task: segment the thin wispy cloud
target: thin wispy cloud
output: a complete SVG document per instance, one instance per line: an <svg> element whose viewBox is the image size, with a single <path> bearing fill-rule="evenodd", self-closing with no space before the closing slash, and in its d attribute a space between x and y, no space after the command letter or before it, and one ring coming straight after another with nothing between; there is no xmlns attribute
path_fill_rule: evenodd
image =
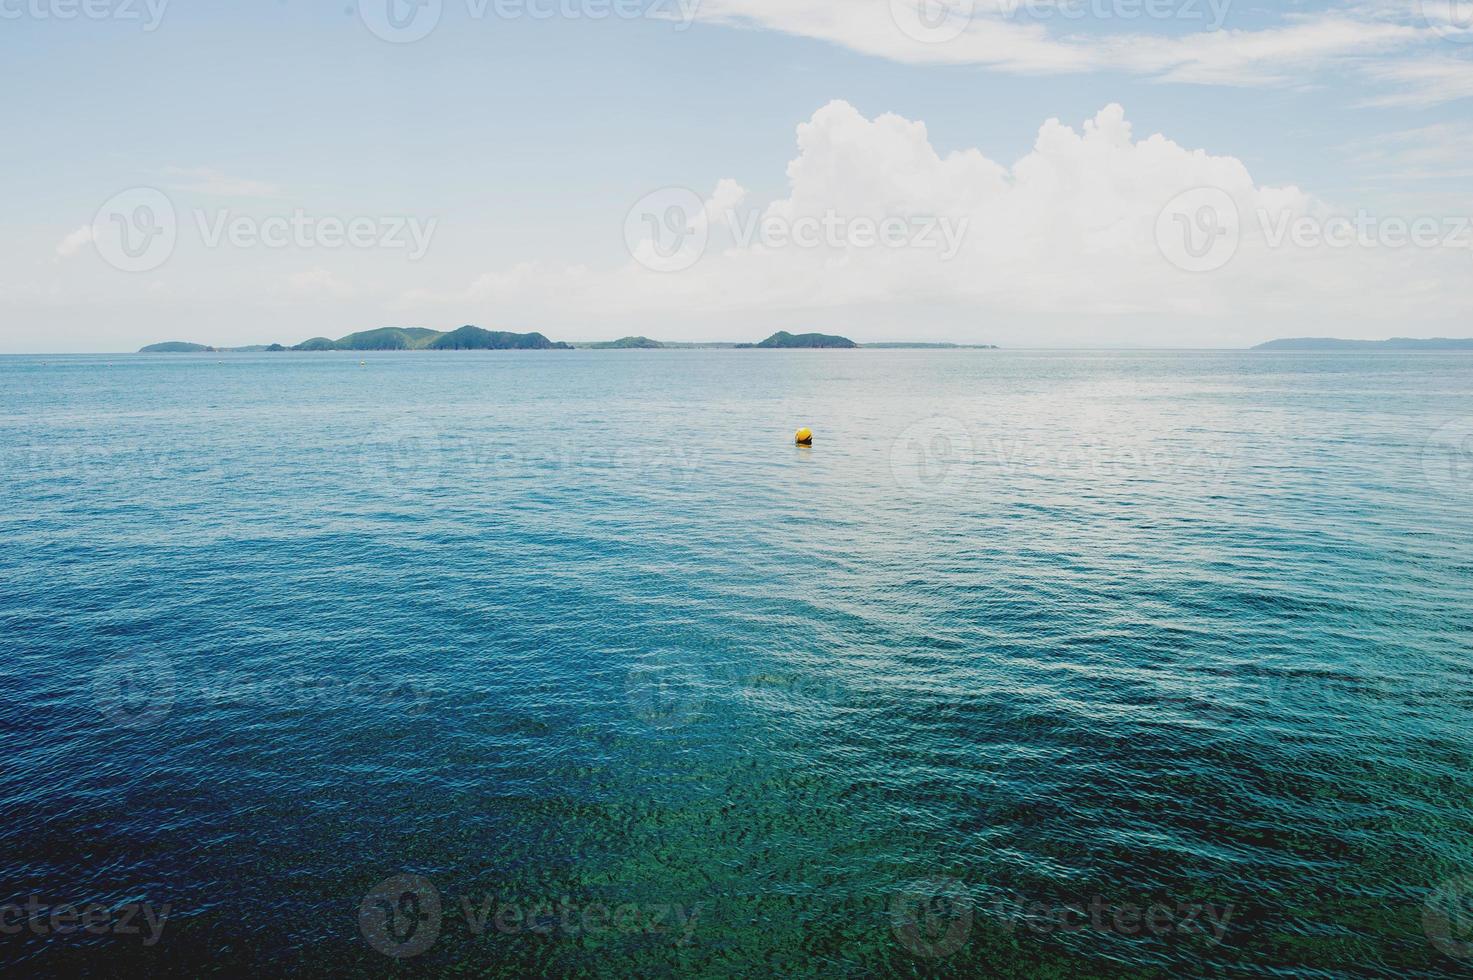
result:
<svg viewBox="0 0 1473 980"><path fill-rule="evenodd" d="M1394 86L1397 90L1365 99L1362 105L1374 107L1395 107L1424 108L1473 97L1473 60L1448 56L1440 56L1370 66L1366 70L1375 80Z"/></svg>
<svg viewBox="0 0 1473 980"><path fill-rule="evenodd" d="M1394 81L1399 68L1414 76L1415 61L1404 61L1414 49L1445 42L1443 33L1403 7L1395 18L1387 7L1352 5L1322 14L1287 14L1279 25L1251 30L1228 28L1231 0L1177 5L1175 14L1164 18L1177 26L1200 27L1180 34L1141 33L1137 30L1109 31L1109 17L1096 17L1097 32L1080 33L1077 19L1037 15L1040 6L1015 0L952 4L959 12L949 27L919 5L926 0L897 0L891 3L838 4L827 0L705 0L696 16L705 22L776 31L831 42L859 52L909 64L971 65L1013 74L1051 74L1121 71L1169 82L1234 86L1266 86L1306 83L1308 75L1338 67L1382 73ZM1121 14L1122 24L1138 22Z"/></svg>
<svg viewBox="0 0 1473 980"><path fill-rule="evenodd" d="M1360 168L1368 179L1404 182L1473 177L1473 123L1440 123L1388 133L1350 143L1345 148L1352 162Z"/></svg>
<svg viewBox="0 0 1473 980"><path fill-rule="evenodd" d="M271 198L280 196L282 192L279 185L265 181L229 175L210 168L185 168L170 165L164 172L171 190L217 197Z"/></svg>

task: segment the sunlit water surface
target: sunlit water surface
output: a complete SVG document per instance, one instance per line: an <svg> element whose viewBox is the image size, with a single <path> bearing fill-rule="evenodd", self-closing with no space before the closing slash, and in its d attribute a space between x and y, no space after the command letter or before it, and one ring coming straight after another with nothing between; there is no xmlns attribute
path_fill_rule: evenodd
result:
<svg viewBox="0 0 1473 980"><path fill-rule="evenodd" d="M160 938L26 931L0 936L0 957L29 969L330 970L379 975L399 968L520 975L1110 975L1457 974L1473 963L1458 877L1473 870L1473 355L1183 353L578 351L359 355L197 355L0 358L0 719L0 899L171 905ZM400 873L432 888L384 905L368 893ZM1054 928L1056 909L1105 909L1085 927ZM1199 905L1226 919L1221 933L1183 921ZM1153 930L1113 912L1164 908ZM800 423L818 433L811 450L791 445Z"/></svg>

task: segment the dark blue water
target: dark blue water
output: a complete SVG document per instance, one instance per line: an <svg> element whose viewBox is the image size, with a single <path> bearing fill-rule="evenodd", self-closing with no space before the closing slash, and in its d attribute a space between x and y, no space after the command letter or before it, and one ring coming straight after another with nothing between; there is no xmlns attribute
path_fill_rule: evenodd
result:
<svg viewBox="0 0 1473 980"><path fill-rule="evenodd" d="M1473 577L1473 355L1175 353L580 351L357 355L195 355L0 358L0 714L6 739L0 790L0 957L33 973L149 967L192 974L239 970L686 975L1459 975L1473 960ZM96 905L92 932L50 913ZM125 929L126 908L162 918L157 928ZM800 424L817 432L811 450L791 445Z"/></svg>

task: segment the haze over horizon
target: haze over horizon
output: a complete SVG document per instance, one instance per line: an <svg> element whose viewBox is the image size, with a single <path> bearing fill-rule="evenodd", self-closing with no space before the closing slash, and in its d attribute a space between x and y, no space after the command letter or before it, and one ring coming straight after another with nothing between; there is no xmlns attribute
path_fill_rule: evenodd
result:
<svg viewBox="0 0 1473 980"><path fill-rule="evenodd" d="M1262 347L1287 350L1332 349L1338 345L1348 348L1375 349L1379 346L1404 352L1419 349L1441 352L1473 348L1473 338L1458 337L1353 339L1325 337L1273 338L1260 344L1235 347L1180 347L1101 343L1093 345L1041 345L1007 348L1011 350L1064 351L1096 350L1107 351L1195 350L1204 352L1244 350ZM180 344L191 345L200 343L180 338L151 342L140 350L75 352L101 355L135 353L224 353L257 352L253 348L278 347L289 353L323 353L311 348L299 349L300 345L323 338L314 337L296 341L261 341L233 346L203 345L207 351L150 351L150 347L167 347ZM751 348L758 345L751 339L726 338L718 340L691 341L678 338L651 338L640 335L627 335L617 338L546 338L555 345L608 345L621 340L651 340L671 351L694 345L729 346ZM931 341L921 338L902 340L866 340L857 342L860 348L925 347L957 347L961 349L999 349L998 345L968 342ZM349 346L328 353L376 352L399 353L399 349ZM405 328L386 327L359 331L344 338L327 338L341 340ZM461 348L413 348L410 352L459 353ZM439 335L450 333L449 329L410 327L419 330L428 329ZM527 331L516 334L520 336L538 335L540 331Z"/></svg>
<svg viewBox="0 0 1473 980"><path fill-rule="evenodd" d="M1473 33L1451 4L1324 3L1269 10L1225 0L1130 4L955 3L918 10L905 1L841 5L814 0L712 0L614 6L594 0L551 7L367 0L356 8L237 10L222 2L154 3L64 19L39 2L6 19L5 47L12 143L0 166L10 192L10 231L0 249L0 352L117 352L172 338L224 347L303 340L398 324L536 331L558 340L754 341L777 329L839 333L863 342L948 342L1025 347L1243 347L1281 337L1467 336L1473 244L1467 154L1473 147ZM67 138L79 129L92 135L84 151Z"/></svg>

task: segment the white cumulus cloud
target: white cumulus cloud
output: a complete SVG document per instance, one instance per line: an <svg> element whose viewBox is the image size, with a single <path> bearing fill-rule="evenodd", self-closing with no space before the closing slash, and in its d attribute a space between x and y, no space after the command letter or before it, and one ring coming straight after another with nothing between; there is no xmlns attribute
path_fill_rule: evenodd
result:
<svg viewBox="0 0 1473 980"><path fill-rule="evenodd" d="M1338 209L1298 188L1261 186L1238 158L1183 146L1160 134L1138 138L1120 105L1108 105L1078 128L1053 119L1042 124L1031 151L1008 166L973 148L938 154L923 123L888 114L869 119L848 103L835 100L797 128L797 154L788 165L786 197L752 206L735 180L723 179L703 205L710 236L700 260L679 271L655 271L633 260L619 267L562 269L533 261L486 274L453 295L414 294L408 304L471 302L530 316L553 310L582 318L620 311L690 326L712 311L759 313L764 321L811 322L821 312L949 306L963 323L1021 323L1051 317L1071 317L1071 340L1087 339L1092 317L1170 317L1185 344L1202 343L1193 325L1212 318L1251 339L1270 322L1385 319L1389 330L1403 330L1407 317L1466 315L1469 247L1299 247L1288 234L1299 221L1323 225ZM1161 236L1178 232L1163 210L1180 195L1205 188L1223 202L1222 230L1203 223L1204 232L1231 234L1235 246L1218 267L1194 272L1168 259ZM921 319L870 330L870 339L925 339L937 324ZM887 224L902 232L895 242L877 241ZM991 340L990 327L978 327L968 339ZM1099 340L1118 339L1118 325L1100 330ZM1194 210L1179 220L1188 225L1204 219Z"/></svg>

